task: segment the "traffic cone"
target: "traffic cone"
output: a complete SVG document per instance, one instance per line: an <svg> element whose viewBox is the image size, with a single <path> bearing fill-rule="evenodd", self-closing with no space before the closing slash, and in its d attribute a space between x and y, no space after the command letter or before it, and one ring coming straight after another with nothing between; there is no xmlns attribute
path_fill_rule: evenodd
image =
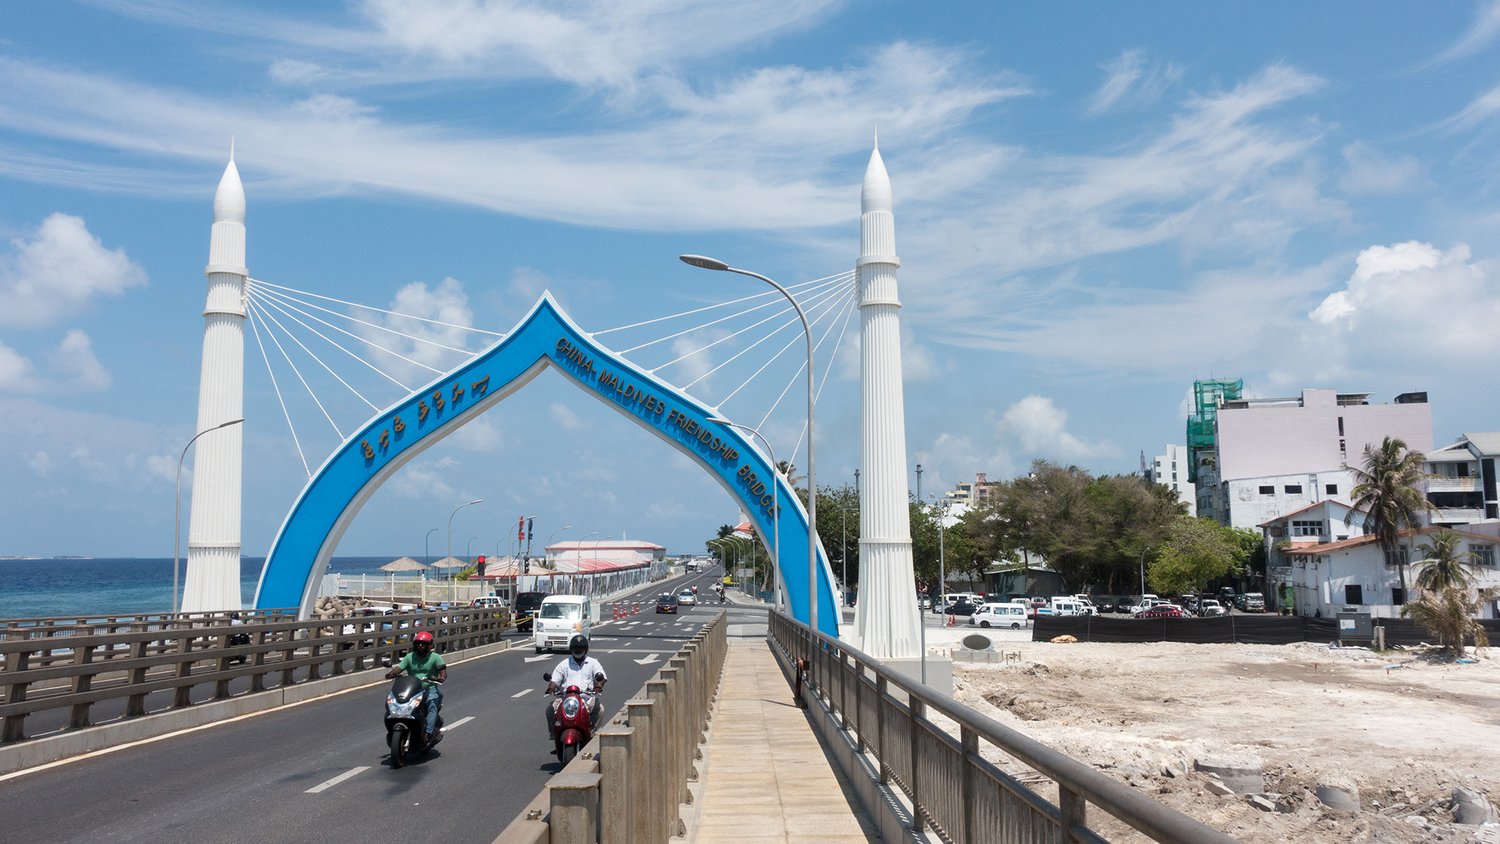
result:
<svg viewBox="0 0 1500 844"><path fill-rule="evenodd" d="M950 627L954 626L954 615L950 614L947 617L945 626Z"/></svg>

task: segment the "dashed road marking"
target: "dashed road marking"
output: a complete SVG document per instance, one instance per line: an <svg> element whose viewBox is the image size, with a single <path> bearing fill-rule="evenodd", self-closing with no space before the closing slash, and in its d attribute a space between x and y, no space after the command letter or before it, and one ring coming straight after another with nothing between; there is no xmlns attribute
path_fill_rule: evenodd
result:
<svg viewBox="0 0 1500 844"><path fill-rule="evenodd" d="M441 731L444 734L465 724L471 721L473 721L475 716L468 716L450 724L445 724Z"/></svg>
<svg viewBox="0 0 1500 844"><path fill-rule="evenodd" d="M317 794L329 789L369 769L369 766L358 766L313 787L306 790L305 793L312 794Z"/></svg>
<svg viewBox="0 0 1500 844"><path fill-rule="evenodd" d="M513 699L521 697L529 693L534 690L531 688L527 688L511 696Z"/></svg>

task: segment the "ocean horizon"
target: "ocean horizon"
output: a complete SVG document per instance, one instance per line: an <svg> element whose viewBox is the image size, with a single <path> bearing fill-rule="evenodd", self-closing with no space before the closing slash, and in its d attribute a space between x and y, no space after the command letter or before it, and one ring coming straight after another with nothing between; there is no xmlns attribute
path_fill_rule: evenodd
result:
<svg viewBox="0 0 1500 844"><path fill-rule="evenodd" d="M143 557L67 557L0 557L0 619L32 618L81 615L99 616L162 613L171 610L174 559ZM374 557L335 557L330 563L328 573L385 575L378 568L396 558L392 556ZM249 606L253 601L264 563L264 557L246 557L242 559L240 584L242 604ZM186 561L181 561L181 578L186 578Z"/></svg>

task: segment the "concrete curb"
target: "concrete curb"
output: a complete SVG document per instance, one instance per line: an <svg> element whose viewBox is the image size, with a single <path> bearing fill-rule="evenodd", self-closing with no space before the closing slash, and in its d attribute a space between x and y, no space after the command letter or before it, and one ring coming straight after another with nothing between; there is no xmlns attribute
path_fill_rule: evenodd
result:
<svg viewBox="0 0 1500 844"><path fill-rule="evenodd" d="M0 776L148 739L153 739L235 718L262 713L383 683L383 668L371 668L356 672L216 701L20 742L0 748ZM513 642L501 641L462 651L459 658L448 660L450 664L459 664L509 650Z"/></svg>

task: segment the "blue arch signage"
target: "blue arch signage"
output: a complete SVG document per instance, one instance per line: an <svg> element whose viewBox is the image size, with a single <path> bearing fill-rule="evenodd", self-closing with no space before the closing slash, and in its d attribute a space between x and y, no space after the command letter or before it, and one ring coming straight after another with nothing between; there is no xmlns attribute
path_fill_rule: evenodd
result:
<svg viewBox="0 0 1500 844"><path fill-rule="evenodd" d="M780 529L778 568L793 615L806 624L809 614L808 543L814 541L805 510L791 488L734 427L715 421L711 409L594 341L567 316L549 293L542 296L514 330L480 354L381 412L346 440L310 479L281 526L265 564L255 599L256 608L300 606L303 617L310 615L320 582L337 543L366 500L405 463L519 389L548 367L696 461L738 501L769 548L778 547L774 531ZM839 615L834 598L832 573L823 548L817 543L817 597L820 630L837 637ZM780 519L773 518L773 506L781 504Z"/></svg>

